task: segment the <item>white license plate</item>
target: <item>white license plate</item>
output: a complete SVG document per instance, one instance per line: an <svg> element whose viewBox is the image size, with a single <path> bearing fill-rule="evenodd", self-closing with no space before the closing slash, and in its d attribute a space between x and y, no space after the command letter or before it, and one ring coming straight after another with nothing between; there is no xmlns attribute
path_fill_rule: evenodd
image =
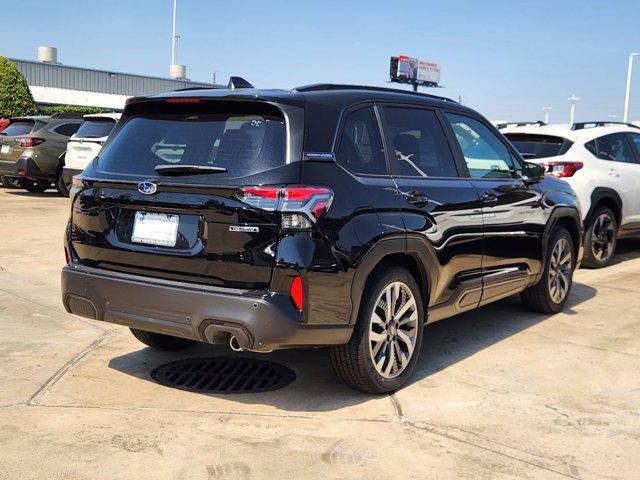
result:
<svg viewBox="0 0 640 480"><path fill-rule="evenodd" d="M176 244L177 234L179 223L179 216L170 214L154 213L136 212L134 222L133 230L131 238L133 242L153 245L174 247Z"/></svg>
<svg viewBox="0 0 640 480"><path fill-rule="evenodd" d="M0 149L0 153L5 154L9 154L11 151L11 146L9 145L2 145L2 147Z"/></svg>

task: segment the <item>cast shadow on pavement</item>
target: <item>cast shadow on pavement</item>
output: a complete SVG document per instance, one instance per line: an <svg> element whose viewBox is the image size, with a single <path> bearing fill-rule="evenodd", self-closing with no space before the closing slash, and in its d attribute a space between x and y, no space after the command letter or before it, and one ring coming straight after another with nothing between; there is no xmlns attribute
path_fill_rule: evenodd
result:
<svg viewBox="0 0 640 480"><path fill-rule="evenodd" d="M285 365L295 371L297 378L292 384L277 392L235 395L223 395L201 394L247 404L268 404L284 411L309 412L331 411L365 402L373 397L349 389L340 383L331 370L327 349L300 349L279 351L269 354L235 353L226 346L199 344L189 349L175 353L158 352L150 348L144 348L110 359L109 367L123 373L153 382L149 373L156 367L179 358L214 356L243 356L263 359ZM420 359L410 383L418 382L511 336L519 333L550 318L550 316L530 312L524 309L517 295L482 308L431 324L426 326ZM584 284L574 283L564 314L573 314L575 306L595 296L597 290Z"/></svg>

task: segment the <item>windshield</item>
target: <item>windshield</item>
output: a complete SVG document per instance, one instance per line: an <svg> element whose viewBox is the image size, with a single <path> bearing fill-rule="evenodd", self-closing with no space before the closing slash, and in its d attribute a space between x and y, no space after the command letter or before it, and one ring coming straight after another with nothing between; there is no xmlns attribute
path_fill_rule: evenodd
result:
<svg viewBox="0 0 640 480"><path fill-rule="evenodd" d="M1 135L12 136L27 135L33 130L35 123L34 121L17 121L12 123L8 126L0 133Z"/></svg>
<svg viewBox="0 0 640 480"><path fill-rule="evenodd" d="M504 135L509 139L522 156L526 159L534 159L551 157L564 154L573 143L563 137L535 134L517 134L515 133L509 134Z"/></svg>
<svg viewBox="0 0 640 480"><path fill-rule="evenodd" d="M76 138L98 138L107 137L115 125L116 121L110 118L93 118L89 119L86 119L81 125L75 135Z"/></svg>
<svg viewBox="0 0 640 480"><path fill-rule="evenodd" d="M286 152L286 139L284 119L271 115L195 114L140 114L129 118L100 156L99 167L108 172L142 175L155 175L155 167L159 165L199 165L225 168L227 172L215 174L217 178L248 176L284 165Z"/></svg>

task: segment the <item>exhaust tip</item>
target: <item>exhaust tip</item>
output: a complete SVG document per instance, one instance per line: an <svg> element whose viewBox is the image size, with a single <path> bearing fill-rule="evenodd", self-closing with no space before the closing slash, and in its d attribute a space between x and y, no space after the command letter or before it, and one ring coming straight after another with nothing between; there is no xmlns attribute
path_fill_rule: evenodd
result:
<svg viewBox="0 0 640 480"><path fill-rule="evenodd" d="M230 338L229 345L232 350L236 352L241 352L244 350L240 345L236 337L235 336L231 336Z"/></svg>

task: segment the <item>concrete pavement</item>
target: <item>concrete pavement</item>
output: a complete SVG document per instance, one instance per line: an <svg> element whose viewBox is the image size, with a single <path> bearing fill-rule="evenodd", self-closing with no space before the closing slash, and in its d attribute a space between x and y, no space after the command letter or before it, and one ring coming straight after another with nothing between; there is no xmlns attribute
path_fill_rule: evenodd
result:
<svg viewBox="0 0 640 480"><path fill-rule="evenodd" d="M418 371L409 385L392 396L366 396L347 389L333 377L325 349L276 352L263 358L286 365L297 373L297 381L280 391L256 394L209 396L159 386L148 375L153 368L170 360L192 356L235 355L228 348L202 345L175 354L162 354L143 347L125 328L66 315L60 302L59 272L64 262L62 235L69 203L52 192L39 195L0 188L0 458L0 479L117 479L142 478L226 479L291 478L371 479L410 478L515 478L640 479L640 241L621 242L616 265L597 271L579 270L567 310L551 317L523 311L516 297L427 327Z"/></svg>

